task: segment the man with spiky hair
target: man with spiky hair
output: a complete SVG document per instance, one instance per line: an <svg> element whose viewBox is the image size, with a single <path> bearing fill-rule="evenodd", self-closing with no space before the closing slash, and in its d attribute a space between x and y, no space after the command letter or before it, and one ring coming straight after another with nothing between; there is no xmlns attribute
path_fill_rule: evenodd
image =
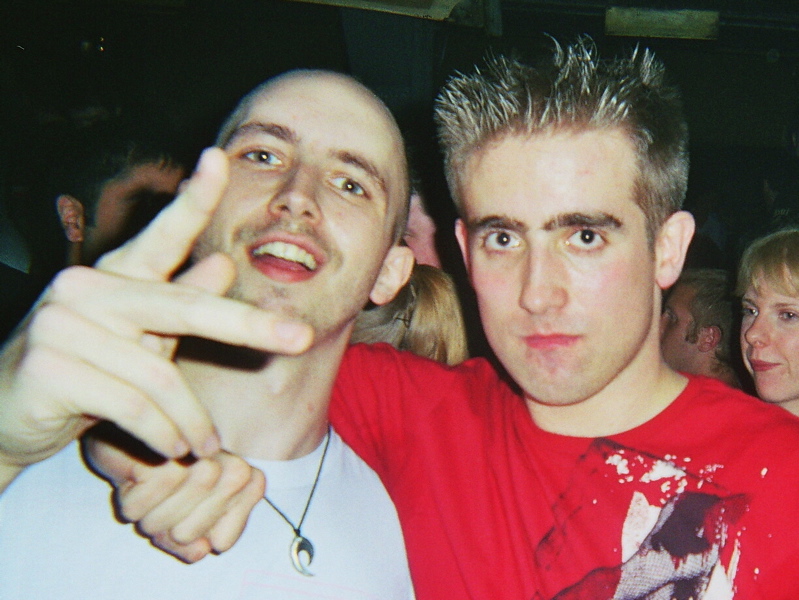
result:
<svg viewBox="0 0 799 600"><path fill-rule="evenodd" d="M473 361L452 372L381 348L356 347L345 357L330 414L351 445L379 472L399 510L418 598L793 598L799 591L799 574L791 566L799 557L799 526L788 498L799 498L799 422L713 380L681 375L669 368L659 354L661 295L678 278L694 227L692 216L681 210L688 174L687 131L677 90L667 83L663 66L646 50L612 61L600 60L592 41L583 38L571 47L557 47L549 64L537 69L502 57L471 73L452 77L438 97L436 113L451 193L461 214L455 229L490 345L515 386L509 389L484 361Z"/></svg>
<svg viewBox="0 0 799 600"><path fill-rule="evenodd" d="M590 39L582 39L572 46L557 48L549 64L537 69L500 57L471 74L452 77L439 97L436 109L449 183L460 213L456 231L489 342L512 381L510 385L480 358L451 369L383 346L353 346L344 357L331 404L331 421L344 438L381 476L400 516L418 599L709 599L794 598L799 591L799 526L792 501L799 497L799 420L713 380L680 375L662 361L659 344L661 291L677 280L693 230L693 217L680 210L687 178L687 132L676 90L666 83L662 67L648 51L611 61L600 60Z"/></svg>

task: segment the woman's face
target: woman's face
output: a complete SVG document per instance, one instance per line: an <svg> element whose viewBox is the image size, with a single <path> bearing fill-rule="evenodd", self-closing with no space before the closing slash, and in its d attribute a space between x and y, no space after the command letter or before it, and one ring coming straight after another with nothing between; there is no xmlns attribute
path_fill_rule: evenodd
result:
<svg viewBox="0 0 799 600"><path fill-rule="evenodd" d="M750 285L742 300L743 312L740 341L745 365L753 377L759 397L768 402L779 404L788 410L799 415L799 297L780 293L760 278L756 285Z"/></svg>

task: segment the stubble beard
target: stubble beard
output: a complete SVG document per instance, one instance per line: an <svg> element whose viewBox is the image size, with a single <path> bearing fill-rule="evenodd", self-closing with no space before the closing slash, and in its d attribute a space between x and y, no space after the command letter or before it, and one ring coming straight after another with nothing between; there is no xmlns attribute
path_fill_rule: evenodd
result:
<svg viewBox="0 0 799 600"><path fill-rule="evenodd" d="M257 293L250 290L238 276L225 296L229 298L246 303L266 311L274 312L281 316L311 324L309 316L297 307L287 289L271 283L263 283Z"/></svg>

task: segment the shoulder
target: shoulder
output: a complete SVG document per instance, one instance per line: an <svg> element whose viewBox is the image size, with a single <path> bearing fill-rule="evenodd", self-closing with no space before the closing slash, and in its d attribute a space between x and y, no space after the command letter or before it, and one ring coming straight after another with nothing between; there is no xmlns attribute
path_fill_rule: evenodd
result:
<svg viewBox="0 0 799 600"><path fill-rule="evenodd" d="M717 456L719 464L726 464L731 471L735 465L749 469L756 474L769 472L780 477L786 486L790 484L794 489L799 483L799 471L795 468L799 457L799 419L781 407L769 404L715 380L701 377L691 377L686 389L678 400L681 404L674 424L680 428L680 434L686 442L692 441L698 453Z"/></svg>
<svg viewBox="0 0 799 600"><path fill-rule="evenodd" d="M774 432L775 428L789 435L799 436L799 419L781 407L767 403L740 390L732 388L713 378L691 375L688 384L678 400L687 408L692 407L696 410L705 412L709 415L715 415L716 420L728 426L766 434L761 428L768 427L768 431Z"/></svg>
<svg viewBox="0 0 799 600"><path fill-rule="evenodd" d="M454 367L404 351L398 350L388 344L377 343L375 344L355 344L349 347L345 355L342 365L342 372L356 372L366 378L378 378L386 376L400 376L411 381L427 381L436 380L467 383L480 383L491 385L499 381L496 372L489 362L482 358L474 358Z"/></svg>

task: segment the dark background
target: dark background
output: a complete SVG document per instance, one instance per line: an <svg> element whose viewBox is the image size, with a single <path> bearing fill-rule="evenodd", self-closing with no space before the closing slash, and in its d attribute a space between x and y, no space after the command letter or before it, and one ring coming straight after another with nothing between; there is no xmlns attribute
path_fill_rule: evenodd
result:
<svg viewBox="0 0 799 600"><path fill-rule="evenodd" d="M650 0L634 3L637 7L717 10L721 13L718 39L699 40L611 37L604 34L605 2L570 1L464 0L445 22L383 12L277 0L0 1L0 174L11 192L7 196L17 214L25 214L25 204L40 201L29 194L37 175L60 159L58 142L43 133L53 122L79 118L81 109L89 105L109 106L140 119L142 127L158 128L192 160L200 148L211 142L217 124L244 93L268 77L294 67L324 67L352 73L376 91L397 114L406 131L431 212L438 222L445 268L464 280L451 233L453 214L442 179L430 116L436 91L453 69L468 69L489 51L514 52L531 58L552 48L545 32L567 42L582 32L591 34L604 54L617 54L641 43L655 50L682 91L691 133L692 171L688 205L702 221L709 205L726 232L715 260L732 268L743 243L774 225L763 202L764 178L781 193L781 202L796 206L790 182L799 174L790 151L791 133L799 129L799 2L752 0L662 2Z"/></svg>

